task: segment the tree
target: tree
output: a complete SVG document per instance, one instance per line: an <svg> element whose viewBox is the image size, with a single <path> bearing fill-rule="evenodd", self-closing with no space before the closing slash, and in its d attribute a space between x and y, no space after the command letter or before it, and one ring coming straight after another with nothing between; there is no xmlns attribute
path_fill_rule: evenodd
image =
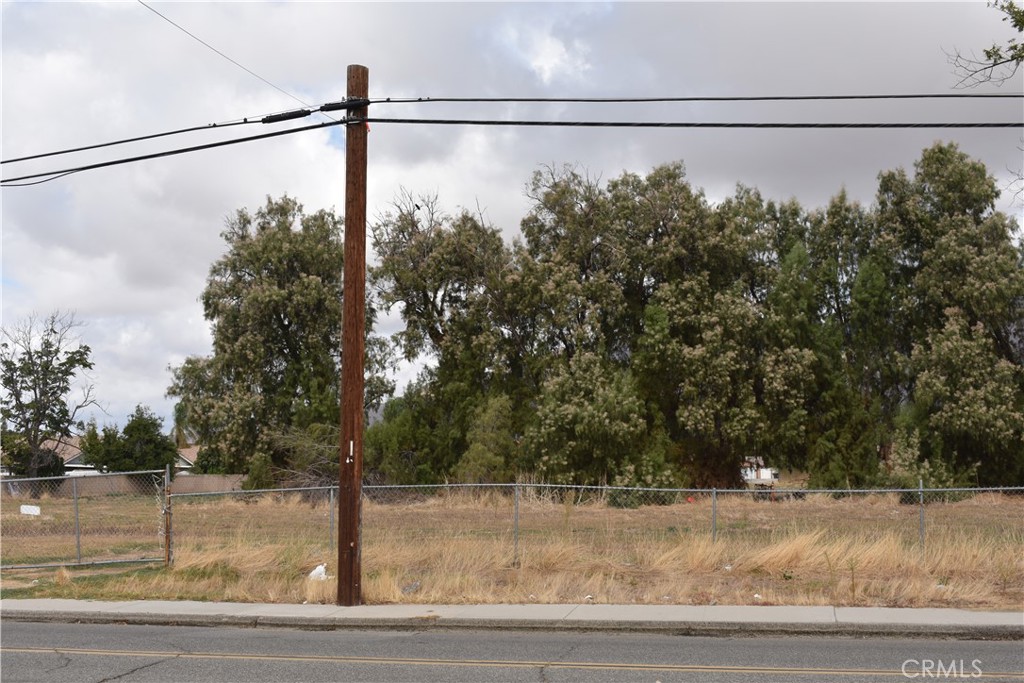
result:
<svg viewBox="0 0 1024 683"><path fill-rule="evenodd" d="M171 369L173 380L167 394L180 400L175 412L176 426L193 431L201 446L197 464L201 470L216 472L246 472L258 457L262 469L285 466L289 451L274 440L276 435L315 424L335 425L339 414L343 247L341 217L324 210L308 215L297 201L286 196L278 200L269 199L255 214L240 209L229 221L223 234L229 251L212 266L202 298L205 317L212 323L213 355L188 358L182 365ZM380 377L386 348L377 339L367 342L366 406L375 406L393 387ZM367 330L372 330L373 309L367 314Z"/></svg>
<svg viewBox="0 0 1024 683"><path fill-rule="evenodd" d="M613 223L608 195L596 181L569 167L559 170L551 169L535 173L528 193L535 203L521 224L531 265L524 269L523 289L537 304L538 351L560 366L570 362L576 354L588 352L614 357L625 357L629 339L626 304L623 287L612 276L626 272L622 224Z"/></svg>
<svg viewBox="0 0 1024 683"><path fill-rule="evenodd" d="M441 210L435 197L413 197L405 192L395 202L393 211L384 214L372 228L374 245L380 264L371 269L372 283L386 309L397 307L406 327L393 338L407 359L429 356L436 364L421 375L416 387L406 391L406 399L384 412L399 422L373 430L374 452L373 460L381 475L400 482L414 475L426 481L450 476L468 446L467 439L478 408L492 392L515 395L524 373L516 361L529 355L516 352L521 342L517 317L521 302L509 297L505 285L515 272L512 255L496 229L465 210L450 214Z"/></svg>
<svg viewBox="0 0 1024 683"><path fill-rule="evenodd" d="M614 367L594 353L583 352L576 355L545 383L538 407L536 424L526 433L526 447L533 457L538 472L549 481L556 483L597 484L611 482L627 462L637 455L646 431L643 404L639 397L635 381L629 373Z"/></svg>
<svg viewBox="0 0 1024 683"><path fill-rule="evenodd" d="M655 291L645 313L643 332L636 344L633 366L648 405L657 412L652 423L662 425L678 451L682 478L698 486L739 486L742 458L756 454L761 443L768 442L764 408L766 367L773 372L767 393L779 413L799 402L801 388L791 392L786 381L805 383L806 353L775 354L773 361L765 365L767 304L772 284L778 277L779 263L789 245L798 243L805 231L801 209L794 202L779 206L763 200L757 191L738 186L735 196L712 209L686 211L692 221L673 223L664 244L671 259L664 281Z"/></svg>
<svg viewBox="0 0 1024 683"><path fill-rule="evenodd" d="M174 407L173 421L171 433L173 439L179 448L186 448L196 443L197 439L197 435L194 429L189 426L188 417L185 410L185 406L179 402Z"/></svg>
<svg viewBox="0 0 1024 683"><path fill-rule="evenodd" d="M955 473L964 473L977 467L979 481L984 485L1020 485L1024 480L1024 392L1021 381L1022 367L998 356L992 339L981 322L970 326L966 315L956 307L945 310L945 325L931 334L925 342L915 346L912 361L919 369L914 398L922 433L921 456L947 465Z"/></svg>
<svg viewBox="0 0 1024 683"><path fill-rule="evenodd" d="M706 278L695 279L683 285L666 285L658 293L649 311L649 324L641 341L637 364L640 378L653 378L670 410L664 421L672 427L676 441L682 445L686 470L695 485L728 487L739 484L740 465L745 456L752 454L764 424L756 393L759 368L758 309L742 296L738 284L723 292L712 293Z"/></svg>
<svg viewBox="0 0 1024 683"><path fill-rule="evenodd" d="M82 439L81 446L85 462L105 471L116 472L125 472L162 469L175 463L177 450L173 439L163 433L163 420L155 415L149 408L139 405L129 417L123 429L119 431L116 425L103 427L102 432L98 431L95 421L90 422Z"/></svg>
<svg viewBox="0 0 1024 683"><path fill-rule="evenodd" d="M844 192L838 193L825 209L810 212L806 245L810 263L810 276L819 322L813 329L811 347L815 352L814 372L816 384L807 397L806 469L812 486L825 488L871 486L879 483L879 452L889 433L882 398L897 394L901 357L894 351L897 303L896 290L891 287L886 249L877 247L892 241L890 237L882 237L875 214L850 201ZM782 273L774 288L786 290L786 276ZM784 292L773 291L773 299ZM774 429L767 434L774 438Z"/></svg>
<svg viewBox="0 0 1024 683"><path fill-rule="evenodd" d="M948 56L950 62L954 69L954 74L959 78L958 87L973 87L987 83L1001 85L1014 77L1024 59L1024 43L1015 38L1009 38L1004 45L996 43L983 51L983 59L974 54L969 57L958 51ZM1004 14L1002 21L1007 22L1019 33L1024 33L1024 5L1019 5L1012 0L997 0L989 4ZM1015 174L1015 179L1010 183L1009 188L1018 187L1013 196L1016 200L1024 196L1024 170L1019 169L1015 171L1008 169ZM1024 147L1017 147L1023 152Z"/></svg>
<svg viewBox="0 0 1024 683"><path fill-rule="evenodd" d="M813 397L820 393L824 380L820 373L819 348L822 338L818 316L818 303L815 299L809 256L803 242L797 241L783 261L768 298L764 338L765 350L760 362L761 396L766 426L761 446L764 453L770 453L772 465L803 469L806 465Z"/></svg>
<svg viewBox="0 0 1024 683"><path fill-rule="evenodd" d="M1017 433L999 436L987 419L1013 422L1024 387L1024 253L1013 220L994 210L998 190L985 168L950 144L937 144L923 152L912 172L882 172L875 207L863 209L840 192L824 210L806 212L798 203L765 201L755 188L738 187L734 196L714 206L686 182L681 163L658 167L644 177L627 173L603 186L570 167L536 173L527 191L534 203L521 224L523 237L506 250L498 233L467 214L444 217L432 201L406 202L378 228L382 300L403 306L405 351L430 356L434 363L368 433L373 470L395 481L486 480L522 468L556 481L737 486L742 458L759 455L778 467L806 468L816 486L872 486L930 468L934 482L966 477L977 453L981 481L1018 480ZM975 413L951 391L959 384L985 397L986 410ZM966 325L949 327L945 309L956 306Z"/></svg>
<svg viewBox="0 0 1024 683"><path fill-rule="evenodd" d="M379 265L371 269L372 283L387 310L398 304L406 328L398 337L405 356L411 359L422 353L441 355L447 339L473 319L488 279L498 272L507 261L508 254L498 230L485 224L465 210L451 217L440 209L436 197L413 197L405 193L395 201L395 211L384 214L371 228Z"/></svg>
<svg viewBox="0 0 1024 683"><path fill-rule="evenodd" d="M31 316L12 327L0 330L0 384L4 392L0 400L0 417L5 425L5 454L11 447L13 472L30 477L52 472L57 465L56 447L71 437L79 415L86 408L97 405L92 384L85 384L78 399L70 399L75 379L93 366L90 347L80 343L74 333L79 324L72 313L56 311L44 318Z"/></svg>
<svg viewBox="0 0 1024 683"><path fill-rule="evenodd" d="M459 481L465 483L485 483L508 482L511 478L510 474L515 463L517 442L513 434L512 421L512 403L506 395L497 395L489 398L477 412L473 423L467 434L468 448L453 472Z"/></svg>
<svg viewBox="0 0 1024 683"><path fill-rule="evenodd" d="M364 472L375 480L394 484L437 483L445 481L454 470L466 449L467 436L471 428L465 421L472 421L474 413L473 408L481 398L471 392L461 383L445 383L438 380L435 369L429 368L422 372L417 380L409 384L403 396L391 399L385 404L381 421L366 430Z"/></svg>
<svg viewBox="0 0 1024 683"><path fill-rule="evenodd" d="M17 475L41 477L59 477L65 474L64 461L54 449L45 448L36 457L37 468L34 474L29 475L28 467L32 460L33 456L24 437L19 434L9 431L5 424L0 430L0 453L2 453L2 465ZM38 497L42 492L42 486L31 489L34 496Z"/></svg>
<svg viewBox="0 0 1024 683"><path fill-rule="evenodd" d="M969 57L958 51L949 56L949 61L954 68L954 72L960 79L957 85L963 87L971 87L984 83L1002 84L1013 77L1024 60L1024 43L1015 38L1011 38L1001 45L997 43L982 51L982 58L973 53ZM1001 21L1008 22L1019 33L1024 33L1024 7L1011 0L998 0L989 4L1004 15Z"/></svg>

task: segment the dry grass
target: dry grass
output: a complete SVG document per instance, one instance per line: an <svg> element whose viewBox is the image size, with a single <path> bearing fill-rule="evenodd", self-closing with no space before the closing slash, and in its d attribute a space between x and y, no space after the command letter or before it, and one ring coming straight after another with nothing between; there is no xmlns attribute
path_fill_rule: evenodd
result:
<svg viewBox="0 0 1024 683"><path fill-rule="evenodd" d="M1018 609L1024 598L1024 511L1017 498L989 493L958 502L930 504L926 509L927 544L923 552L918 543L919 508L900 505L894 494L838 499L827 496L775 503L718 497L718 541L711 541L710 500L618 510L599 500L582 502L569 496L525 496L521 502L518 556L514 552L511 498L492 490L423 495L397 502L365 502L363 512L363 598L370 603L605 603L941 606ZM155 598L300 603L333 603L336 581L309 580L308 573L323 561L332 576L336 570L334 553L329 546L330 510L325 501L305 502L298 496L178 498L174 509L175 565L89 577L79 570L35 572L31 594L116 599ZM3 510L3 563L10 564L9 541L21 544L22 535L7 538L8 512ZM126 513L117 524L140 524L145 514ZM5 571L5 593L20 585ZM36 555L49 537L36 536ZM148 524L152 526L152 501L147 501Z"/></svg>
<svg viewBox="0 0 1024 683"><path fill-rule="evenodd" d="M70 560L79 556L93 560L118 560L163 557L163 542L160 536L161 520L161 502L155 495L126 495L84 496L79 499L77 524L81 532L80 545L75 539L76 517L73 499L44 493L37 498L0 496L0 553L4 565L19 564L44 564ZM40 507L40 516L21 515L19 508L23 503Z"/></svg>

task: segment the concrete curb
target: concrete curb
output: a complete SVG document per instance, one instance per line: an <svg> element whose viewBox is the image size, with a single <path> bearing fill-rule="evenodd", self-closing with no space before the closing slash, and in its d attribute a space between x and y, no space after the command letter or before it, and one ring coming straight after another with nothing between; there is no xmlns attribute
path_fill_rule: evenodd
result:
<svg viewBox="0 0 1024 683"><path fill-rule="evenodd" d="M979 623L941 623L938 618L928 621L922 619L921 611L897 610L904 618L877 622L862 621L872 613L866 611L846 620L824 616L830 612L835 615L845 608L819 608L816 613L798 612L793 620L772 620L757 612L750 620L720 619L685 620L666 618L600 618L616 609L609 605L564 606L568 613L560 617L532 618L520 610L506 618L501 617L501 606L490 606L492 615L473 618L458 615L459 610L448 608L452 615L439 614L425 606L405 606L424 608L384 610L407 613L402 616L360 616L349 613L329 614L327 608L306 616L291 614L274 614L275 608L284 613L297 606L267 606L237 605L218 610L219 605L208 605L204 613L184 609L180 612L139 610L140 602L112 606L106 610L101 603L84 604L78 609L44 608L24 609L5 604L0 613L1 620L64 623L119 624L253 628L285 628L315 630L422 630L431 629L657 633L666 635L740 637L787 636L825 636L1024 641L1024 616L1016 613L971 613ZM604 608L597 612L576 614L579 607ZM621 606L622 612L644 612L636 606ZM956 617L958 611L950 610L938 617Z"/></svg>

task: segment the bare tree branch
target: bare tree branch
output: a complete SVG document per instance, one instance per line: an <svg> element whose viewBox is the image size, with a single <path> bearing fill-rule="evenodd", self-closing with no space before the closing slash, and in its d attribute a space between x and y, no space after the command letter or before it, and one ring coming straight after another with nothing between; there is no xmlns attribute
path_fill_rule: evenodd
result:
<svg viewBox="0 0 1024 683"><path fill-rule="evenodd" d="M983 59L979 59L975 53L969 57L958 51L952 53L946 52L949 64L953 67L954 74L961 79L953 87L957 89L973 88L986 83L990 83L999 86L1014 77L1020 68L1020 58L1006 58L994 61Z"/></svg>
<svg viewBox="0 0 1024 683"><path fill-rule="evenodd" d="M78 376L93 367L88 346L80 343L75 330L82 326L71 312L56 311L44 318L34 314L8 328L0 329L0 414L7 432L15 435L25 443L27 459L18 466L29 476L36 476L39 470L71 436L80 413L91 406L98 406L93 386L90 382L83 385L81 396L76 400L68 399Z"/></svg>

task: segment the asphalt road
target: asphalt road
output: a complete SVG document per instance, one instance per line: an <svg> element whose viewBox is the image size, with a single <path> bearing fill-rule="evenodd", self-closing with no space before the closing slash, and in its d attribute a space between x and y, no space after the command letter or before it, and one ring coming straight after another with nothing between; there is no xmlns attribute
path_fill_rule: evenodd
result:
<svg viewBox="0 0 1024 683"><path fill-rule="evenodd" d="M488 631L305 631L301 630L6 622L0 631L0 678L4 683L209 682L283 683L291 681L493 682L632 681L771 682L951 680L1024 681L1024 645L1018 641L1002 642L827 638L704 638L646 634Z"/></svg>

